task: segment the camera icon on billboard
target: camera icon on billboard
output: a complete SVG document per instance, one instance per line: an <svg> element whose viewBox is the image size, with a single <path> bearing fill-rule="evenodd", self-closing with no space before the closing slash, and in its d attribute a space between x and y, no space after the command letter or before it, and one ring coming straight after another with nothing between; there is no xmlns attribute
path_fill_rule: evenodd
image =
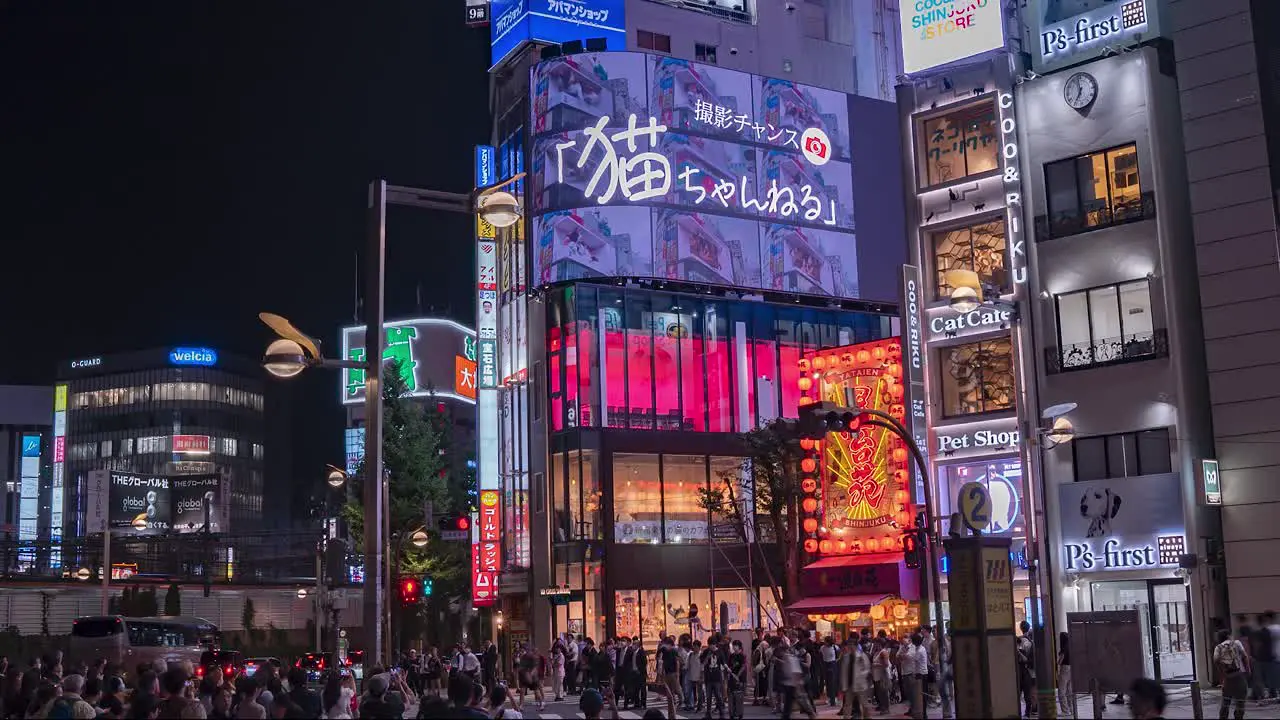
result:
<svg viewBox="0 0 1280 720"><path fill-rule="evenodd" d="M831 158L831 143L826 133L821 128L809 128L801 135L801 149L806 159L815 166L825 165Z"/></svg>

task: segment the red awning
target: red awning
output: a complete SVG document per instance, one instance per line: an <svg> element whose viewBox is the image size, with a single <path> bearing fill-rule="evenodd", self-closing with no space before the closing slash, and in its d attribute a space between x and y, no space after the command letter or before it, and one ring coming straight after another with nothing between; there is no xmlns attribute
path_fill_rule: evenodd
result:
<svg viewBox="0 0 1280 720"><path fill-rule="evenodd" d="M830 556L805 566L803 570L811 570L870 565L891 564L901 563L904 557L902 552L896 553L856 554Z"/></svg>
<svg viewBox="0 0 1280 720"><path fill-rule="evenodd" d="M813 614L860 611L866 610L890 596L884 595L835 595L811 597L803 599L788 606L787 609L792 612Z"/></svg>

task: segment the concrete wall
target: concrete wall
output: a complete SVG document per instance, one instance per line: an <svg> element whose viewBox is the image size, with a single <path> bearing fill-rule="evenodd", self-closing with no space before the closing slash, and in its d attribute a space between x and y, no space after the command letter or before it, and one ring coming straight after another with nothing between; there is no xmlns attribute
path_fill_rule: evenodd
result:
<svg viewBox="0 0 1280 720"><path fill-rule="evenodd" d="M1169 0L1167 17L1169 33L1174 43L1197 260L1214 437L1223 485L1222 521L1230 611L1251 613L1276 608L1280 585L1280 526L1274 520L1280 509L1280 337L1280 271L1277 267L1277 223L1271 183L1249 0Z"/></svg>
<svg viewBox="0 0 1280 720"><path fill-rule="evenodd" d="M756 7L756 22L751 24L730 21L708 14L674 7L649 0L628 0L626 7L628 32L627 50L641 50L636 43L637 29L665 34L671 36L671 55L681 58L694 59L696 42L717 46L717 64L723 67L824 87L848 93L858 92L852 45L848 41L850 32L846 28L851 21L847 13L828 11L825 23L814 14L822 11L821 7L796 0L795 12L787 12L783 0L760 0L751 3ZM806 29L826 25L831 27L823 39L806 35ZM792 66L789 72L784 69L787 62ZM739 51L735 54L730 53L731 47Z"/></svg>

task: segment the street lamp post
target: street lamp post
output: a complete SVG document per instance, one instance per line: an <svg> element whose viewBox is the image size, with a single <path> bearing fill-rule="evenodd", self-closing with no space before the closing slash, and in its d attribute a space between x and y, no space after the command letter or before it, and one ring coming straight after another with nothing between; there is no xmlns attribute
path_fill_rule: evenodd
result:
<svg viewBox="0 0 1280 720"><path fill-rule="evenodd" d="M501 189L525 177L521 172L501 183L462 194L388 185L385 180L374 180L369 187L364 287L366 338L364 363L323 358L316 341L298 331L284 317L262 312L259 317L280 336L268 347L263 366L276 377L291 378L311 366L365 370L365 481L363 486L364 528L364 568L363 625L369 634L367 656L390 664L392 659L384 620L389 619L386 605L391 583L385 563L391 559L384 544L389 534L382 441L383 425L381 386L384 317L386 208L390 204L476 215L498 228L510 227L522 218L519 200Z"/></svg>

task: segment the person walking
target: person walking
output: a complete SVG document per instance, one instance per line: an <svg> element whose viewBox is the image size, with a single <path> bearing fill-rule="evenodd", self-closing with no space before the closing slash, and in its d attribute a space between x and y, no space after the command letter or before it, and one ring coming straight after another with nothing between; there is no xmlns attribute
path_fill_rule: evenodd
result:
<svg viewBox="0 0 1280 720"><path fill-rule="evenodd" d="M887 640L882 638L875 641L872 646L871 661L871 674L872 686L877 712L887 713L889 709L890 651Z"/></svg>
<svg viewBox="0 0 1280 720"><path fill-rule="evenodd" d="M713 701L716 707L720 720L725 720L725 669L728 659L720 644L720 635L713 634L709 639L707 647L702 651L700 660L703 667L706 699L705 718L711 718Z"/></svg>
<svg viewBox="0 0 1280 720"><path fill-rule="evenodd" d="M680 668L680 660L679 653L675 645L675 637L667 636L659 648L655 657L655 664L662 677L668 695L675 699L676 703L683 705L683 696L681 692L679 672Z"/></svg>
<svg viewBox="0 0 1280 720"><path fill-rule="evenodd" d="M835 643L833 636L827 635L819 649L822 665L822 682L825 688L829 706L835 707L840 691L838 662L840 658L840 649Z"/></svg>
<svg viewBox="0 0 1280 720"><path fill-rule="evenodd" d="M564 643L561 639L557 639L552 647L550 660L553 698L556 703L564 699L564 690L565 672L567 664L567 652Z"/></svg>
<svg viewBox="0 0 1280 720"><path fill-rule="evenodd" d="M727 687L729 694L729 710L730 720L742 720L744 716L744 699L749 669L746 655L742 643L736 640L731 643L727 672Z"/></svg>
<svg viewBox="0 0 1280 720"><path fill-rule="evenodd" d="M844 705L842 716L846 718L857 717L865 720L870 717L870 708L868 697L871 685L871 661L861 642L851 639L845 643L845 650L841 658L839 670L839 687L843 689L844 697Z"/></svg>
<svg viewBox="0 0 1280 720"><path fill-rule="evenodd" d="M1024 706L1023 717L1030 717L1037 714L1035 691L1035 652L1034 643L1030 635L1031 625L1025 620L1018 625L1021 633L1016 642L1016 655L1018 675L1018 685Z"/></svg>
<svg viewBox="0 0 1280 720"><path fill-rule="evenodd" d="M1059 635L1057 661L1058 695L1059 716L1065 718L1074 718L1076 714L1076 700L1073 685L1070 656L1069 635L1067 631L1061 631Z"/></svg>
<svg viewBox="0 0 1280 720"><path fill-rule="evenodd" d="M1249 674L1251 669L1248 656L1241 641L1232 638L1229 631L1224 629L1218 632L1218 642L1213 651L1213 660L1214 666L1222 681L1222 697L1218 720L1227 720L1230 708L1234 705L1234 720L1243 720L1245 713L1245 703L1249 690Z"/></svg>
<svg viewBox="0 0 1280 720"><path fill-rule="evenodd" d="M918 720L925 717L924 692L924 682L928 672L928 652L923 646L923 636L918 632L910 636L910 641L902 650L903 657L901 665L901 671L903 679L903 688L908 700L910 717Z"/></svg>
<svg viewBox="0 0 1280 720"><path fill-rule="evenodd" d="M1148 678L1141 677L1134 680L1129 689L1131 715L1136 720L1163 720L1163 713L1167 700L1164 688L1158 681Z"/></svg>

